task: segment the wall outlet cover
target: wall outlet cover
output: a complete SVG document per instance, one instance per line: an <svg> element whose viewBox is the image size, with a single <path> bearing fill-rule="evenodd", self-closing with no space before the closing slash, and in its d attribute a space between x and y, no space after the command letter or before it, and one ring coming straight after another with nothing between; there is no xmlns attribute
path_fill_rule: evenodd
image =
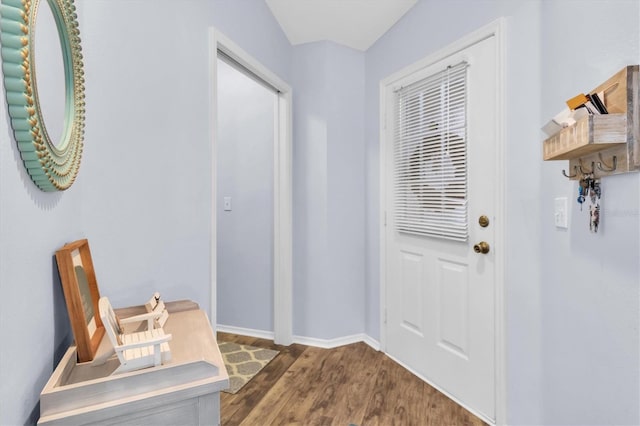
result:
<svg viewBox="0 0 640 426"><path fill-rule="evenodd" d="M568 228L568 204L567 197L559 197L555 198L554 207L554 222L556 227L566 229Z"/></svg>

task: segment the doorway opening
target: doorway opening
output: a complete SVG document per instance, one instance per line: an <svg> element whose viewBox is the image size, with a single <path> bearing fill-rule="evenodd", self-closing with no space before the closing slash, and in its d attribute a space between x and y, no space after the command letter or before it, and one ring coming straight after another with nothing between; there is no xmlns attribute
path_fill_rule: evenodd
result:
<svg viewBox="0 0 640 426"><path fill-rule="evenodd" d="M210 73L212 83L210 87L212 155L211 264L211 320L214 331L218 322L218 278L230 272L219 264L219 250L225 250L224 259L248 270L257 265L243 263L242 255L252 253L253 259L269 260L269 265L261 267L261 271L271 271L268 281L272 284L272 307L262 314L262 322L266 316L273 316L273 338L276 343L287 345L292 343L292 230L291 211L292 207L291 156L291 87L213 27L209 33L210 45ZM228 229L223 230L217 227L234 213L234 207L241 208L241 204L235 204L233 196L218 192L218 187L229 189L227 177L224 173L220 155L228 148L222 140L221 113L225 120L229 120L220 109L220 97L231 94L219 89L219 76L229 76L229 68L236 72L242 71L242 78L249 78L267 88L273 100L273 116L269 136L273 142L271 148L262 152L271 158L261 158L263 171L256 175L271 178L269 200L264 200L265 188L261 188L263 199L257 201L263 208L272 208L265 215L272 225L267 232L272 235L270 253L258 253L264 242L258 243L258 237L241 228L230 234ZM218 245L222 238L232 241L229 252ZM252 123L245 120L244 130L250 130ZM247 159L248 152L244 152L244 159L239 159L240 164ZM251 309L251 305L235 309ZM224 292L229 287L221 284ZM244 213L248 206L244 202ZM225 62L221 66L220 59ZM233 131L225 136L233 135ZM254 299L261 296L257 294Z"/></svg>
<svg viewBox="0 0 640 426"><path fill-rule="evenodd" d="M223 57L218 57L217 94L218 107L217 150L217 266L217 324L225 332L236 327L267 338L273 331L273 145L275 133L275 111L277 107L277 92L251 77L243 69Z"/></svg>

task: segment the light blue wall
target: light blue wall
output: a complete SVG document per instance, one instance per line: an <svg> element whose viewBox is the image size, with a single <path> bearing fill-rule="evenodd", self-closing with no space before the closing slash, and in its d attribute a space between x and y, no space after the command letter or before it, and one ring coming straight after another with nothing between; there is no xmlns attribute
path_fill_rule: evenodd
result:
<svg viewBox="0 0 640 426"><path fill-rule="evenodd" d="M543 402L545 423L594 425L609 424L640 424L640 343L638 329L640 319L640 175L632 174L603 178L602 225L597 235L588 231L588 208L581 211L576 202L578 183L566 181L560 171L567 168L567 161L544 163L542 171L542 275L541 279L542 329ZM545 30L542 34L541 91L542 95L541 112L543 117L550 117L561 110L565 100L594 88L626 65L638 63L640 58L640 2L633 0L619 0L611 2L566 0L561 2L542 2L542 16ZM564 196L570 200L569 230L555 230L552 213L554 198ZM596 23L598 37L585 37L566 29L576 22Z"/></svg>
<svg viewBox="0 0 640 426"><path fill-rule="evenodd" d="M213 12L210 18L212 24L246 51L254 58L260 62L286 82L290 82L292 78L292 58L293 50L288 40L270 11L265 1L261 0L199 0L200 3L211 4L213 8ZM182 1L178 3L173 3L182 5Z"/></svg>
<svg viewBox="0 0 640 426"><path fill-rule="evenodd" d="M507 268L505 277L507 296L507 400L509 424L540 423L540 323L539 284L540 210L539 203L540 156L539 111L535 106L539 105L539 46L540 42L539 3L535 1L456 1L421 1L394 27L371 48L366 54L367 86L365 109L366 116L367 202L366 206L367 244L367 302L366 333L376 338L380 336L379 261L379 81L391 74L421 59L502 16L506 17L507 36L506 57L506 154L507 158L506 217L497 219L505 221L506 235Z"/></svg>
<svg viewBox="0 0 640 426"><path fill-rule="evenodd" d="M0 339L0 424L24 424L38 418L38 395L71 337L66 311L52 256L64 242L84 237L90 238L101 291L117 306L139 303L156 289L167 299L190 298L209 309L210 176L207 28L215 26L294 87L294 334L326 339L364 332L379 339L378 83L381 79L501 16L507 16L506 76L507 234L507 392L508 424L577 423L639 423L638 317L640 177L633 175L606 178L602 233L593 237L580 223L584 217L573 205L568 232L553 228L553 197L574 198L575 186L559 176L564 165L540 161L541 124L573 94L590 89L627 63L639 63L639 12L636 0L597 1L489 0L422 1L364 55L326 42L291 48L263 0L79 0L79 17L87 78L87 124L84 157L78 180L68 192L46 195L35 188L24 172L7 122L6 105L0 101ZM565 29L576 22L598 22L600 37L588 40Z"/></svg>
<svg viewBox="0 0 640 426"><path fill-rule="evenodd" d="M77 182L65 193L46 194L36 189L24 172L7 121L5 101L0 102L0 339L0 425L31 423L39 417L38 395L72 337L53 257L55 250L66 242L85 237L89 239L101 292L111 298L115 307L142 303L156 289L167 299L192 298L208 311L210 302L210 223L211 189L209 117L208 28L214 25L282 78L288 81L292 49L263 1L77 0L86 76L87 121L83 162Z"/></svg>
<svg viewBox="0 0 640 426"><path fill-rule="evenodd" d="M274 189L273 156L275 110L276 94L219 59L218 69L217 228L217 324L273 332L273 241L273 193ZM231 197L231 211L224 211L224 197Z"/></svg>
<svg viewBox="0 0 640 426"><path fill-rule="evenodd" d="M312 319L321 317L328 303L328 297L321 289L328 280L329 267L327 234L328 230L327 209L327 145L328 129L326 113L327 105L325 94L327 90L324 72L326 57L324 43L314 43L296 47L293 58L293 84L295 88L293 100L293 120L295 124L293 128L293 181L293 318L294 334L299 335L313 331L313 326L324 332L322 323L314 323ZM312 300L321 300L321 304L315 305ZM317 313L312 307L320 306Z"/></svg>
<svg viewBox="0 0 640 426"><path fill-rule="evenodd" d="M293 190L294 335L330 339L362 333L364 326L364 197L364 123L362 109L364 98L364 54L328 41L295 46L293 58L294 109Z"/></svg>
<svg viewBox="0 0 640 426"><path fill-rule="evenodd" d="M365 204L364 139L365 55L361 52L333 43L327 43L327 62L325 70L327 86L327 117L328 121L327 180L328 195L327 202L329 257L329 281L321 287L331 298L331 302L315 321L322 323L331 331L330 337L338 337L364 333L365 293L365 237L364 214Z"/></svg>
<svg viewBox="0 0 640 426"><path fill-rule="evenodd" d="M455 1L422 1L366 53L367 88L366 101L367 216L367 302L366 333L379 337L379 180L378 81L503 15L507 21L506 69L506 218L506 258L507 420L509 424L636 424L640 421L639 408L638 298L640 248L638 175L611 177L604 181L606 194L601 235L589 235L584 217L573 208L569 232L557 231L553 225L553 199L559 195L574 200L575 186L559 175L565 164L542 163L540 125L563 107L565 99L596 86L626 64L638 63L638 3L634 1ZM595 38L566 30L577 22L596 22L599 36Z"/></svg>
<svg viewBox="0 0 640 426"><path fill-rule="evenodd" d="M39 416L37 404L39 392L48 379L55 365L71 342L67 311L54 257L55 250L67 241L82 237L83 219L81 214L82 196L85 190L83 183L79 182L65 193L45 193L36 188L27 174L15 144L13 133L9 126L3 84L0 106L0 343L0 424L12 425L35 421ZM52 55L60 55L60 50L53 52L43 49L37 63L44 70L47 63L56 63ZM56 99L46 98L45 103L56 108L64 107ZM46 83L63 85L63 79ZM50 118L61 117L54 112ZM56 37L53 31L49 36ZM59 124L52 121L51 126Z"/></svg>
<svg viewBox="0 0 640 426"><path fill-rule="evenodd" d="M126 306L144 301L157 289L166 300L189 299L197 301L205 311L209 309L210 219L211 192L208 80L208 51L207 30L212 10L201 1L182 2L181 19L191 25L175 25L176 10L172 1L153 2L153 19L149 19L149 1L125 1L97 1L81 3L80 16L87 86L87 118L86 141L81 176L84 188L81 211L85 224L83 231L90 242L101 292L109 296L114 306Z"/></svg>

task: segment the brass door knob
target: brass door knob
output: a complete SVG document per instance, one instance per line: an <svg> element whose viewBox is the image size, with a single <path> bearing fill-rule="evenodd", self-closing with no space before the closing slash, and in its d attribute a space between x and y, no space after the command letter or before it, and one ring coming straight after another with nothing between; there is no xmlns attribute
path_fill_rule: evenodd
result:
<svg viewBox="0 0 640 426"><path fill-rule="evenodd" d="M475 244L473 248L476 253L486 254L490 252L490 247L488 243L484 241L480 241L482 242Z"/></svg>

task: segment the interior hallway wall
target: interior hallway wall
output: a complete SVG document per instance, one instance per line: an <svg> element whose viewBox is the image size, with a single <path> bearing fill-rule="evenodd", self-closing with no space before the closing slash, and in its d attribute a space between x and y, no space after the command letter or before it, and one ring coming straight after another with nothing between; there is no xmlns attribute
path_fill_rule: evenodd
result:
<svg viewBox="0 0 640 426"><path fill-rule="evenodd" d="M213 10L208 16L210 23L250 54L254 58L286 82L291 82L293 71L292 72L293 49L287 38L264 0L244 0L240 1L220 0L196 0L203 4L210 4Z"/></svg>
<svg viewBox="0 0 640 426"><path fill-rule="evenodd" d="M506 66L506 217L506 266L507 424L640 424L638 342L640 265L639 176L635 174L604 179L603 224L599 235L588 234L585 215L572 202L577 194L576 183L567 181L560 173L566 162L544 163L541 159L542 124L564 107L564 100L591 89L627 64L638 64L639 23L640 15L637 1L481 1L459 0L421 2L367 52L366 138L367 148L367 334L380 336L379 322L378 89L379 80L435 51L500 16L505 16L507 25ZM566 196L571 204L570 230L558 231L553 224L553 201L558 196ZM599 36L593 39L566 29L574 22L597 22Z"/></svg>
<svg viewBox="0 0 640 426"><path fill-rule="evenodd" d="M333 108L339 100L317 86L293 64L293 50L263 1L197 0L77 0L85 63L87 94L87 123L83 164L76 184L64 193L44 194L32 185L21 164L7 120L6 105L0 106L0 323L0 352L0 424L29 424L38 418L38 395L71 338L65 306L52 257L54 250L67 241L89 236L101 290L119 307L139 303L156 289L166 298L192 298L208 311L210 298L209 243L211 198L207 29L212 24L287 82L295 80L293 98L307 102L297 114L295 133L306 142L294 148L298 161L294 195L294 231L299 239L323 229L336 229L333 247L293 244L300 266L310 261L316 269L296 269L294 277L304 278L330 264L327 252L350 253L353 260L341 268L352 280L324 275L318 281L295 281L296 333L324 338L364 331L379 339L378 154L378 83L383 78L502 15L507 16L507 216L507 391L509 424L577 423L606 417L622 423L637 424L638 340L638 245L638 174L606 179L603 233L593 238L575 226L582 216L574 209L568 233L553 229L551 203L557 194L572 198L576 187L559 176L564 165L540 161L541 124L571 95L591 88L626 63L638 63L638 8L636 0L547 2L540 0L422 1L363 56L355 52L344 55L354 60L327 71L338 80L344 70L346 87L366 75L366 87L351 97L365 109L341 107L354 135L351 146L332 143L330 123L338 119L324 110L319 122L314 120L313 94L322 108ZM604 36L591 47L567 34L567 25L583 19L598 23ZM347 155L349 167L331 159L333 148L356 149L364 143L366 168L354 153ZM354 231L365 217L363 237L344 238L338 233L341 209L352 214L344 225ZM355 197L347 207L332 195L341 175L354 187L343 194ZM339 164L334 180L329 183L327 164ZM366 265L356 251L366 236ZM366 205L359 207L357 187L366 189ZM365 285L359 279L359 261L367 267ZM613 396L621 398L610 409L596 398L609 402ZM309 142L325 140L326 146L312 147ZM364 141L358 140L358 126L363 126ZM318 201L327 207L311 212ZM364 305L356 300L365 293Z"/></svg>
<svg viewBox="0 0 640 426"><path fill-rule="evenodd" d="M507 182L504 217L496 217L505 227L506 247L495 247L506 252L506 333L507 355L506 364L507 422L511 424L540 424L542 420L541 393L541 317L544 311L540 304L540 167L540 115L536 107L540 99L540 1L455 0L451 1L421 1L366 53L366 98L365 107L366 173L367 177L366 220L367 255L366 262L366 333L375 338L380 338L380 271L379 140L379 81L395 72L428 56L472 32L503 16L506 20L505 73L505 146Z"/></svg>
<svg viewBox="0 0 640 426"><path fill-rule="evenodd" d="M8 123L5 101L0 102L0 336L5 343L0 346L0 424L31 424L39 417L38 395L72 338L66 308L53 257L54 251L68 241L87 237L90 242L100 290L117 307L143 303L157 289L165 300L189 298L197 301L206 312L210 307L211 162L209 124L209 26L215 26L286 81L290 78L292 48L263 1L190 0L76 0L84 60L87 110L84 155L77 182L66 192L45 194L36 188L25 173Z"/></svg>
<svg viewBox="0 0 640 426"><path fill-rule="evenodd" d="M601 227L596 235L588 230L588 207L579 208L577 201L577 182L562 177L561 170L568 169L568 161L544 162L541 182L542 230L542 264L541 291L543 343L542 350L544 423L549 424L572 424L591 425L614 424L640 424L640 340L638 330L640 323L640 174L636 173L602 178ZM618 0L610 2L566 0L561 2L542 2L542 57L541 66L542 84L541 123L559 112L565 105L565 101L579 93L587 93L625 66L640 63L640 3L635 0ZM568 230L555 229L553 211L555 197L567 197L570 213ZM598 36L585 38L580 34L566 30L571 22L595 22Z"/></svg>
<svg viewBox="0 0 640 426"><path fill-rule="evenodd" d="M175 25L176 11L171 2L163 0L153 3L153 14L148 13L152 4L146 0L123 1L99 1L81 2L79 10L86 76L87 130L81 178L89 190L82 194L82 216L86 222L82 230L90 242L100 291L110 298L114 307L142 304L156 290L165 300L192 299L208 312L210 296L209 289L211 184L209 123L207 26L213 9L200 1L182 2L181 18L191 25Z"/></svg>
<svg viewBox="0 0 640 426"><path fill-rule="evenodd" d="M293 58L294 109L293 184L293 227L294 335L328 340L362 333L364 326L364 207L364 118L362 110L364 99L364 53L329 42L318 42L295 46Z"/></svg>
<svg viewBox="0 0 640 426"><path fill-rule="evenodd" d="M273 157L275 111L277 98L275 93L221 60L218 60L218 82L217 209L217 324L262 331L273 332L273 284L274 211L273 198L274 190ZM231 197L231 211L225 211L224 197Z"/></svg>
<svg viewBox="0 0 640 426"><path fill-rule="evenodd" d="M83 218L80 214L84 189L81 178L66 192L45 193L39 190L32 182L23 165L9 121L4 84L1 84L0 115L0 343L0 425L10 425L34 422L39 416L38 397L40 391L48 379L56 362L61 358L71 341L68 316L54 256L55 251L65 243L82 237ZM37 42L41 42L36 63L42 77L40 82L45 124L54 142L58 142L62 127L64 103L64 73L62 69L60 46L49 41L57 42L57 33L52 15L49 20L41 20ZM48 5L45 1L39 14L46 16ZM50 72L41 71L59 67Z"/></svg>
<svg viewBox="0 0 640 426"><path fill-rule="evenodd" d="M208 312L211 298L210 282L211 178L211 149L209 92L212 82L209 73L209 28L213 25L286 80L290 63L291 47L264 2L239 2L192 0L181 2L178 10L174 2L165 0L99 1L82 3L83 43L87 76L87 138L92 137L85 151L84 170L93 190L83 198L83 208L87 222L87 233L94 242L92 246L101 277L101 288L111 289L113 306L122 306L143 300L153 291L160 290L166 300L188 298L195 300ZM176 12L185 25L176 25ZM146 49L154 49L155 54L140 54ZM117 248L125 241L126 249Z"/></svg>

